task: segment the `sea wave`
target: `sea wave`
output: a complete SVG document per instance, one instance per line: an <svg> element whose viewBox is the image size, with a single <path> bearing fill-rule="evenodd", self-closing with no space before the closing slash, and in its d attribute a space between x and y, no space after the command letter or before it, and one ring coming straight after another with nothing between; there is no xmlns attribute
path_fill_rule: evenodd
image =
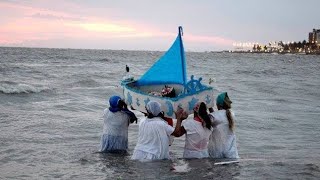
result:
<svg viewBox="0 0 320 180"><path fill-rule="evenodd" d="M102 85L98 82L90 78L86 78L88 79L83 79L75 81L76 82L72 82L66 86L70 87L98 87Z"/></svg>
<svg viewBox="0 0 320 180"><path fill-rule="evenodd" d="M51 89L48 86L36 85L27 84L23 83L19 83L7 81L4 81L0 82L0 93L7 94L14 94L31 93L37 93L49 90Z"/></svg>
<svg viewBox="0 0 320 180"><path fill-rule="evenodd" d="M107 62L111 62L113 60L109 58L101 58L103 59L99 59L96 61Z"/></svg>

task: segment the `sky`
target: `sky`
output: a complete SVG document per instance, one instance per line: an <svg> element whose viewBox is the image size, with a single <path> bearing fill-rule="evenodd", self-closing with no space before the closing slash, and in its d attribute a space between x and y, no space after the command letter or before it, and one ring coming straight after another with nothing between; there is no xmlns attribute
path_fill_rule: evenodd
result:
<svg viewBox="0 0 320 180"><path fill-rule="evenodd" d="M169 48L177 35L179 25L183 27L183 40L186 51L212 51L229 50L234 48L234 43L252 42L265 44L275 41L299 41L308 40L308 33L314 29L320 29L320 0L187 0L66 0L0 0L0 46L19 47L73 48L87 49L142 50L165 50Z"/></svg>

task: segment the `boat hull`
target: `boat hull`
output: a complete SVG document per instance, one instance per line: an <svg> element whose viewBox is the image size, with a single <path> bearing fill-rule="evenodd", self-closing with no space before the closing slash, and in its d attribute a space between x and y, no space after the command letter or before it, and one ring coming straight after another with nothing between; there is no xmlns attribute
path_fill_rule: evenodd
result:
<svg viewBox="0 0 320 180"><path fill-rule="evenodd" d="M175 88L177 92L177 97L172 98L150 95L148 92L157 90L161 92L161 87L164 87L164 85L150 85L142 87L136 87L132 81L128 83L123 83L123 95L126 103L130 106L139 111L146 113L146 104L150 101L156 101L161 104L161 108L164 113L165 117L175 118L174 112L180 107L184 109L188 114L192 114L194 105L199 102L205 102L208 108L214 106L214 95L213 88L205 86L203 89L192 94L183 94L182 91L183 87L178 84L172 84L168 85Z"/></svg>

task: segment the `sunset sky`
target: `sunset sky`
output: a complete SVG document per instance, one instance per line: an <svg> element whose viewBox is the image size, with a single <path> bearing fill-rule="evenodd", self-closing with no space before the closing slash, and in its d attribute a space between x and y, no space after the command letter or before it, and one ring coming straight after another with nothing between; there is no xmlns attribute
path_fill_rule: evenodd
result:
<svg viewBox="0 0 320 180"><path fill-rule="evenodd" d="M309 32L314 28L320 29L320 0L200 0L107 0L23 0L19 1L9 0L0 0L0 46L67 48L106 49L149 50L166 50L174 40L180 24L184 29L184 44L186 50L197 51L211 51L231 49L234 42L251 42L266 43L272 41L300 41L307 40Z"/></svg>

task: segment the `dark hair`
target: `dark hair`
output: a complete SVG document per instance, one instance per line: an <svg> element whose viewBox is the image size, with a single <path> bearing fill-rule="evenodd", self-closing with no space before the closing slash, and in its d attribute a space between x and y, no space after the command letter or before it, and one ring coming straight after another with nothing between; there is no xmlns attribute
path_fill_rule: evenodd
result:
<svg viewBox="0 0 320 180"><path fill-rule="evenodd" d="M206 128L210 130L212 126L212 123L210 118L208 114L206 104L203 102L201 102L199 108L198 112L198 116L203 120L204 120Z"/></svg>
<svg viewBox="0 0 320 180"><path fill-rule="evenodd" d="M229 127L232 132L234 129L234 121L230 110L231 108L231 103L226 103L226 101L224 101L222 108L226 110L226 115L229 123Z"/></svg>
<svg viewBox="0 0 320 180"><path fill-rule="evenodd" d="M118 108L122 109L124 106L124 101L120 99L118 102Z"/></svg>

